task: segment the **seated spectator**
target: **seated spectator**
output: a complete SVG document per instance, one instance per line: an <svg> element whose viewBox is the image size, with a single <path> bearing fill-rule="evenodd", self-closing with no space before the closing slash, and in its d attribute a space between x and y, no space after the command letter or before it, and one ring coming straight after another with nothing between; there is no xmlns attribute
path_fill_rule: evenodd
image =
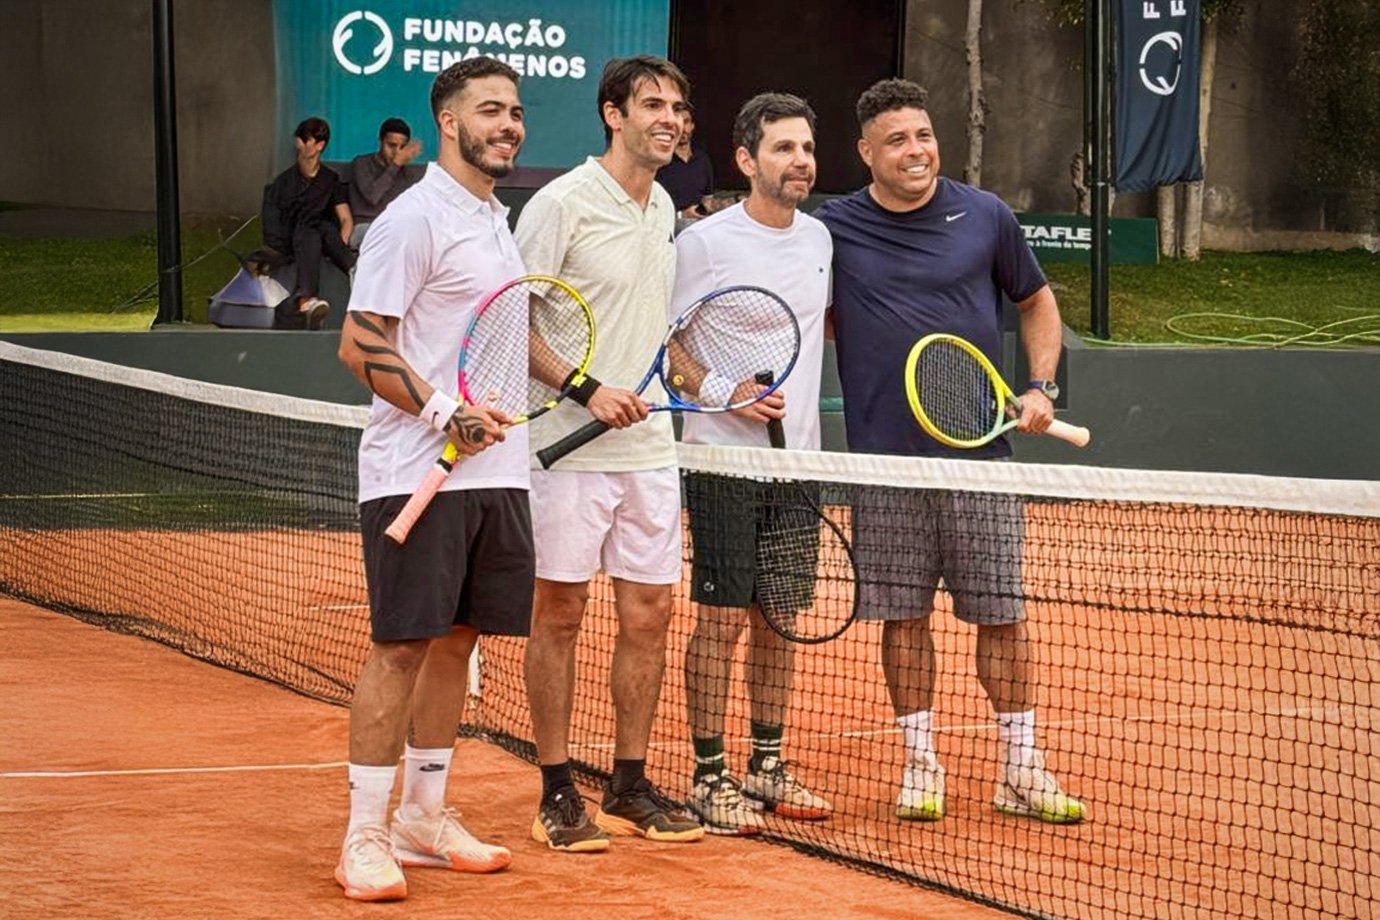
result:
<svg viewBox="0 0 1380 920"><path fill-rule="evenodd" d="M410 127L404 119L393 117L384 121L379 130L379 149L375 153L356 156L350 165L349 203L354 222L354 229L349 241L352 248L357 251L367 229L389 203L415 181L415 177L409 177L404 169L421 151L421 141L411 139Z"/></svg>
<svg viewBox="0 0 1380 920"><path fill-rule="evenodd" d="M296 263L296 281L292 296L278 306L275 327L319 329L330 305L318 296L322 257L328 257L346 273L354 267L356 257L348 245L353 224L347 201L346 187L335 172L322 164L321 157L330 139L330 127L325 120L313 117L303 121L295 130L296 163L278 176L265 190L262 218L265 245L277 255Z"/></svg>
<svg viewBox="0 0 1380 920"><path fill-rule="evenodd" d="M686 111L684 129L678 141L674 155L669 164L658 170L656 180L669 192L679 217L689 219L702 217L716 209L713 196L714 180L712 165L708 154L701 146L691 144L694 127L692 112Z"/></svg>

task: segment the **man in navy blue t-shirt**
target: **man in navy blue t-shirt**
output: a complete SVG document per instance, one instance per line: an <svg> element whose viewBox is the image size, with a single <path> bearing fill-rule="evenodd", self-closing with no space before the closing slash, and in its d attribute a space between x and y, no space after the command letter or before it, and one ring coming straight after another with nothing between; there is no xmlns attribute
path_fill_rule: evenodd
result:
<svg viewBox="0 0 1380 920"><path fill-rule="evenodd" d="M1000 304L1004 293L1020 308L1021 334L1032 375L1018 427L1021 431L1043 432L1053 419L1052 390L1063 331L1057 304L1011 210L992 194L939 176L940 156L922 88L907 80L883 80L866 91L858 100L859 153L871 172L872 183L852 195L827 202L815 214L830 229L834 244L832 315L850 451L888 454L1001 458L1012 452L1004 437L978 450L955 451L930 438L914 420L907 402L903 372L911 345L924 335L943 331L971 340L1000 367ZM936 820L944 814L945 776L935 754L931 711L935 670L930 618L940 578L953 598L956 617L977 627L977 674L996 711L1001 754L994 804L1000 811L1062 824L1083 820L1085 805L1060 789L1035 741L1035 714L1021 578L1024 510L1019 498L989 493L875 489L863 493L854 509L854 534L862 591L860 618L883 621L882 658L889 694L906 743L907 762L895 812L903 819Z"/></svg>

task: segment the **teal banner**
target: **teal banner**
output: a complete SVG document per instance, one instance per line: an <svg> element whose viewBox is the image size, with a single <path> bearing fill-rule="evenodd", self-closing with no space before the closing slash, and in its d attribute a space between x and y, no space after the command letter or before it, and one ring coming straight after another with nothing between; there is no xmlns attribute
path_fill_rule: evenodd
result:
<svg viewBox="0 0 1380 920"><path fill-rule="evenodd" d="M520 94L527 111L528 136L519 160L520 167L567 168L604 149L603 133L596 108L598 80L607 59L643 53L666 55L670 0L375 0L274 0L279 135L289 152L291 131L303 117L325 117L333 129L326 160L345 160L377 149L379 124L388 117L404 117L423 144L422 160L434 158L437 138L429 106L429 90L435 75L457 60L482 55L503 59L522 75Z"/></svg>

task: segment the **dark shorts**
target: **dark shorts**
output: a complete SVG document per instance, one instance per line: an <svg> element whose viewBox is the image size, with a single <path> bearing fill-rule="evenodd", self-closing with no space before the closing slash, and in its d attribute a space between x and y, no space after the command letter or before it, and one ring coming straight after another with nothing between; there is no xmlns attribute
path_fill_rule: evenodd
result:
<svg viewBox="0 0 1380 920"><path fill-rule="evenodd" d="M711 606L747 608L757 601L768 572L777 610L802 610L811 606L817 577L819 546L818 516L808 504L807 485L772 483L689 473L685 477L686 501L693 547L691 597L694 602Z"/></svg>
<svg viewBox="0 0 1380 920"><path fill-rule="evenodd" d="M480 489L439 492L417 523L402 547L383 533L409 496L391 496L361 504L362 539L371 610L372 639L381 642L426 639L445 635L456 625L470 626L483 634L522 636L529 635L535 570L528 492L520 489Z"/></svg>
<svg viewBox="0 0 1380 920"><path fill-rule="evenodd" d="M933 611L934 593L941 580L953 598L956 618L974 625L1006 625L1025 619L1022 565L1024 542L1024 502L1021 497L995 493L867 487L859 489L854 505L854 546L861 588L860 620L905 620L927 616Z"/></svg>

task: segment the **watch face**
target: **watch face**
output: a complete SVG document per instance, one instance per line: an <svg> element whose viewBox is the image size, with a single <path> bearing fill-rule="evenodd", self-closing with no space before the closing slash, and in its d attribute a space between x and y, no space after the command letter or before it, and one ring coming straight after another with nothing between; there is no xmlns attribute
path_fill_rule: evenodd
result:
<svg viewBox="0 0 1380 920"><path fill-rule="evenodd" d="M1058 398L1060 392L1059 388L1055 382L1051 380L1045 380L1041 381L1031 381L1030 389L1038 389L1052 401Z"/></svg>

